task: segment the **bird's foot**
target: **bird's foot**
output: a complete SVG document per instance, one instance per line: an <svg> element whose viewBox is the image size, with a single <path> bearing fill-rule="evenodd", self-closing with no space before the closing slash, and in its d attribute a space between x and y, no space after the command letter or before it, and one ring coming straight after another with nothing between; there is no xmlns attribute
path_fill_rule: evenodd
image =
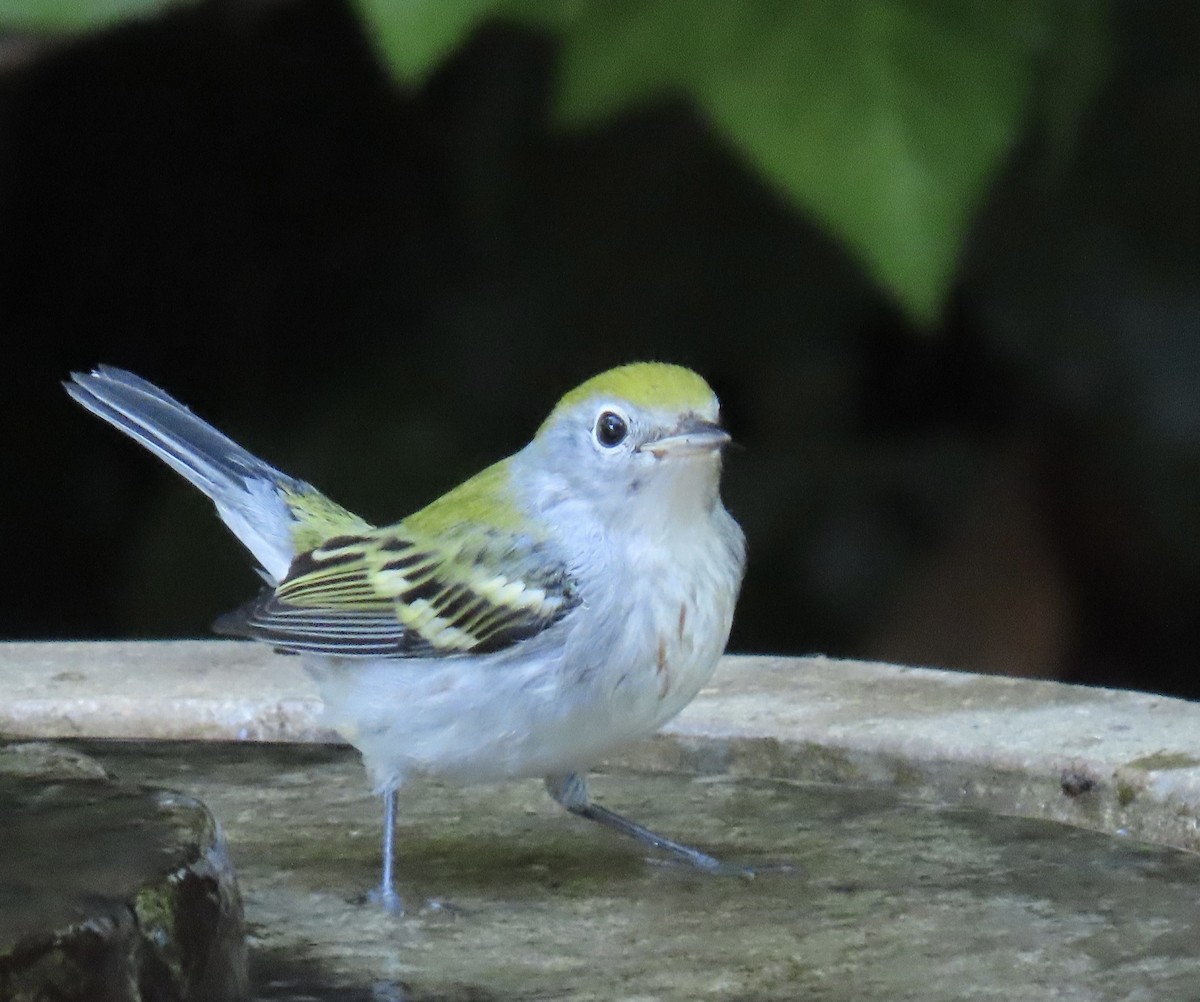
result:
<svg viewBox="0 0 1200 1002"><path fill-rule="evenodd" d="M405 915L406 911L402 897L393 887L380 886L373 889L352 899L353 903L359 905L369 905L379 907L386 913L400 918Z"/></svg>

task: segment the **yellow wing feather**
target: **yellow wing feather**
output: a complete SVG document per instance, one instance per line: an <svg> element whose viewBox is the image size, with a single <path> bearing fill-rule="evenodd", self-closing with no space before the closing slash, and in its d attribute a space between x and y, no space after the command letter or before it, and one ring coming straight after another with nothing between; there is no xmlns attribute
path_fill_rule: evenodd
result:
<svg viewBox="0 0 1200 1002"><path fill-rule="evenodd" d="M351 656L425 657L494 651L531 637L556 622L578 603L568 570L552 554L548 541L514 531L516 513L495 503L505 466L498 463L398 525L337 534L299 555L276 589L218 623L221 630L266 641L285 651L320 651Z"/></svg>

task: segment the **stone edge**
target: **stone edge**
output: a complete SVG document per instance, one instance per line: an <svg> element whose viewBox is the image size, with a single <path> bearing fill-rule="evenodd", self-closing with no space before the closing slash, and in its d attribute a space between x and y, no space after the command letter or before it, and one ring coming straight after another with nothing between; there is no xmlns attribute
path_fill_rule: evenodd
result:
<svg viewBox="0 0 1200 1002"><path fill-rule="evenodd" d="M784 658L733 656L725 658L710 687L656 737L632 746L610 764L625 768L890 787L919 802L978 807L997 813L1040 818L1200 851L1200 704L1138 693L818 657ZM321 742L339 739L319 722L320 700L296 658L279 658L255 645L217 641L11 643L0 645L0 740L75 738Z"/></svg>

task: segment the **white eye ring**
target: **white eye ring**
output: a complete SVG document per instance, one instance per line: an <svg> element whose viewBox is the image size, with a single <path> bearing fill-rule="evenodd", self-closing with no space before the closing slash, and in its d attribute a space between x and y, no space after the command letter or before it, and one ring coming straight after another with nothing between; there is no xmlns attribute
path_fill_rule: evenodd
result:
<svg viewBox="0 0 1200 1002"><path fill-rule="evenodd" d="M628 437L629 431L628 420L619 412L611 408L606 408L597 417L594 428L594 436L596 441L602 448L612 449L620 445Z"/></svg>

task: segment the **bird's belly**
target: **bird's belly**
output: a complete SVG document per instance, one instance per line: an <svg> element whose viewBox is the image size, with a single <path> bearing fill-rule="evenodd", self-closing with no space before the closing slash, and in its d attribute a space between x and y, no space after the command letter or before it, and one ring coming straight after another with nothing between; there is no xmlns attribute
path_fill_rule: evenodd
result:
<svg viewBox="0 0 1200 1002"><path fill-rule="evenodd" d="M739 571L733 565L724 576L645 574L633 587L583 604L580 617L566 619L536 637L497 654L421 660L306 658L306 665L318 682L326 706L325 721L359 749L378 787L386 789L417 773L463 782L482 782L511 777L544 776L583 770L630 741L648 736L687 705L710 677L728 638ZM679 583L672 589L662 583L673 579Z"/></svg>
<svg viewBox="0 0 1200 1002"><path fill-rule="evenodd" d="M600 660L582 672L560 655L501 665L481 660L416 661L305 659L323 694L326 722L360 750L379 788L398 786L408 774L434 775L460 782L482 782L508 778L569 773L585 769L624 744L649 734L685 706L710 676L720 648L697 652L675 632L663 632L636 652L620 652L619 658Z"/></svg>
<svg viewBox="0 0 1200 1002"><path fill-rule="evenodd" d="M430 775L465 783L562 773L584 769L622 743L654 729L651 715L630 733L633 718L614 719L614 699L604 689L575 676L559 657L501 666L469 661L409 662L315 658L305 659L320 687L325 705L324 720L361 751L379 789L397 786L409 775Z"/></svg>

